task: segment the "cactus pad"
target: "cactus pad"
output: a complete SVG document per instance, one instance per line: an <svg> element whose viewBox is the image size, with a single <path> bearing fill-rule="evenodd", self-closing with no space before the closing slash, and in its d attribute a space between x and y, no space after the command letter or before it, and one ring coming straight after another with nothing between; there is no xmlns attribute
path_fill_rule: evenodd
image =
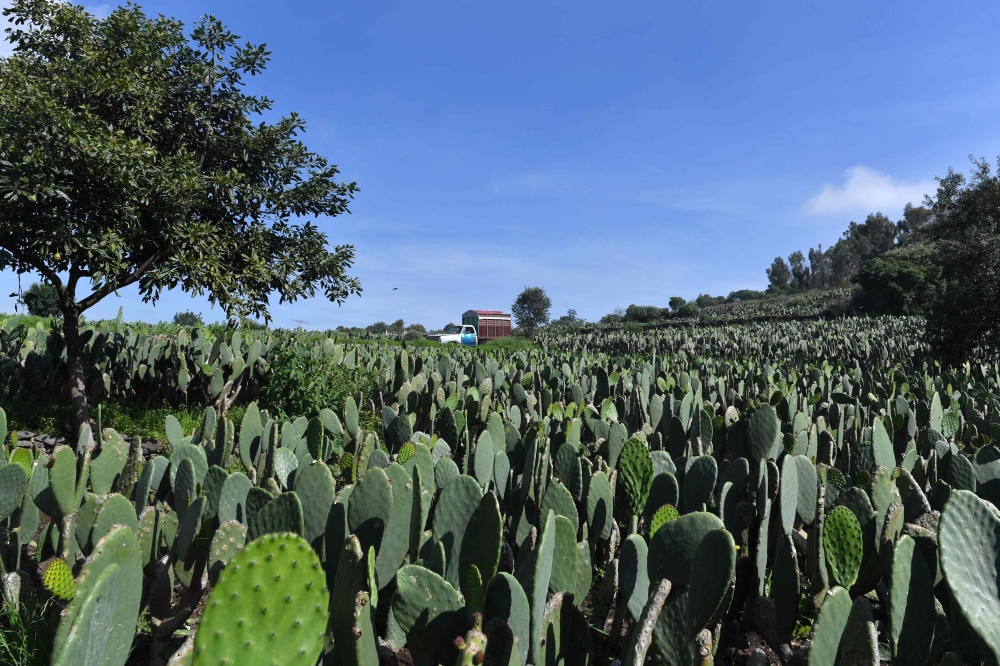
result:
<svg viewBox="0 0 1000 666"><path fill-rule="evenodd" d="M232 520L224 523L216 530L210 544L208 565L211 571L217 572L223 568L239 553L246 547L247 529L238 521Z"/></svg>
<svg viewBox="0 0 1000 666"><path fill-rule="evenodd" d="M406 565L397 572L397 589L392 602L393 615L410 642L416 645L437 664L454 664L458 656L458 650L454 642L455 637L463 635L469 628L468 620L457 591L440 576L426 568L416 565Z"/></svg>
<svg viewBox="0 0 1000 666"><path fill-rule="evenodd" d="M651 538L664 524L678 518L680 514L674 506L667 504L658 509L654 514L651 520L649 528L649 534Z"/></svg>
<svg viewBox="0 0 1000 666"><path fill-rule="evenodd" d="M46 563L42 577L42 581L44 588L61 600L66 601L72 600L76 596L77 588L71 569L64 560L53 558Z"/></svg>
<svg viewBox="0 0 1000 666"><path fill-rule="evenodd" d="M412 459L416 452L416 445L412 442L406 442L400 449L396 460L399 464L404 465L411 459Z"/></svg>
<svg viewBox="0 0 1000 666"><path fill-rule="evenodd" d="M848 589L856 581L863 554L863 539L861 530L855 515L846 507L841 506L835 508L825 519L823 530L823 543L826 560L832 583Z"/></svg>
<svg viewBox="0 0 1000 666"><path fill-rule="evenodd" d="M21 504L28 482L28 476L25 469L19 464L11 463L0 467L0 521L6 520Z"/></svg>
<svg viewBox="0 0 1000 666"><path fill-rule="evenodd" d="M645 443L638 439L632 439L625 446L618 460L619 475L624 487L630 510L633 515L641 514L649 494L653 476L653 468L652 459Z"/></svg>
<svg viewBox="0 0 1000 666"><path fill-rule="evenodd" d="M956 606L952 612L960 613L970 629L979 637L992 656L994 662L1000 662L1000 600L998 596L1000 545L1000 520L987 504L970 492L955 489L945 505L940 518L938 534L940 561L944 576Z"/></svg>
<svg viewBox="0 0 1000 666"><path fill-rule="evenodd" d="M323 571L317 556L305 540L294 534L267 534L250 544L232 560L222 573L207 602L202 620L195 637L194 666L220 666L224 664L239 664L243 666L270 666L276 663L288 666L311 666L316 663L322 649L327 621L328 598Z"/></svg>
<svg viewBox="0 0 1000 666"><path fill-rule="evenodd" d="M724 529L724 525L720 519L713 514L705 512L694 512L682 516L675 520L667 523L650 538L648 561L648 574L651 579L656 580L666 578L674 585L687 585L697 550L704 536L713 530Z"/></svg>

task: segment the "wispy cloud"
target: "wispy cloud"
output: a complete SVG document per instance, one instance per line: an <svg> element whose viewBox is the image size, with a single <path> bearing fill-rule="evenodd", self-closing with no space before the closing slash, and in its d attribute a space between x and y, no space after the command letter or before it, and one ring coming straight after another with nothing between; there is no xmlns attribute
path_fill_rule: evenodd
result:
<svg viewBox="0 0 1000 666"><path fill-rule="evenodd" d="M497 192L514 189L552 189L561 187L562 185L556 178L549 174L534 172L518 176L493 180L492 185L492 191Z"/></svg>
<svg viewBox="0 0 1000 666"><path fill-rule="evenodd" d="M899 181L870 167L859 165L846 170L843 185L837 186L828 183L823 185L820 192L805 203L804 209L809 212L821 215L849 212L899 212L906 203L920 204L925 194L932 194L936 188L935 180L926 180L914 182Z"/></svg>

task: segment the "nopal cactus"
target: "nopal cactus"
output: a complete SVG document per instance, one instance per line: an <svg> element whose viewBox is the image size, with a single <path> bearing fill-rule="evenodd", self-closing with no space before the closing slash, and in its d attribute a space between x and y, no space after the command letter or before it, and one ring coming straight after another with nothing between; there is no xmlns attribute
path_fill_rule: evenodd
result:
<svg viewBox="0 0 1000 666"><path fill-rule="evenodd" d="M275 663L310 666L316 663L322 649L327 621L328 594L325 585L325 577L318 558L308 543L300 535L271 533L253 541L234 557L223 571L207 602L202 620L195 637L193 666L212 666L228 663L265 666Z"/></svg>

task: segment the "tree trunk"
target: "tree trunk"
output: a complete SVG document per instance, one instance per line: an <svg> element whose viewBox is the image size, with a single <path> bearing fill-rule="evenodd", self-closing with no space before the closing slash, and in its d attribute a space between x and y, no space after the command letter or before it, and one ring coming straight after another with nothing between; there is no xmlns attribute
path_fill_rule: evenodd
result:
<svg viewBox="0 0 1000 666"><path fill-rule="evenodd" d="M71 416L74 433L78 437L85 425L89 424L89 410L86 392L84 358L84 352L80 334L80 322L79 313L74 306L64 310L63 332L67 355L68 377L68 387L71 406Z"/></svg>

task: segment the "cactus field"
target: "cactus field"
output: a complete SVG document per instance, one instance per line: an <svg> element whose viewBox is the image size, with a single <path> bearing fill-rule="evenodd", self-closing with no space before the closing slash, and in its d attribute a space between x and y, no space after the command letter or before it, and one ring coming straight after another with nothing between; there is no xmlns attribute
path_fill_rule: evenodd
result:
<svg viewBox="0 0 1000 666"><path fill-rule="evenodd" d="M206 405L200 425L189 433L171 416L164 425L170 447L148 458L138 441L96 424L73 446L43 447L11 437L18 425L0 418L0 563L7 614L43 605L51 632L53 666L191 665L286 666L470 665L511 666L772 664L811 666L1000 664L1000 365L994 357L943 368L921 340L919 319L882 317L794 320L540 333L535 347L519 350L317 342L314 352L375 377L374 387L317 413L281 418L258 406L256 382L268 372L269 332L204 339L199 330L165 338L140 338L123 329L90 332L90 381L104 397L143 392L179 403ZM52 389L61 352L57 338L13 322L0 331L4 391L25 397ZM237 423L226 412L236 399L247 406Z"/></svg>

